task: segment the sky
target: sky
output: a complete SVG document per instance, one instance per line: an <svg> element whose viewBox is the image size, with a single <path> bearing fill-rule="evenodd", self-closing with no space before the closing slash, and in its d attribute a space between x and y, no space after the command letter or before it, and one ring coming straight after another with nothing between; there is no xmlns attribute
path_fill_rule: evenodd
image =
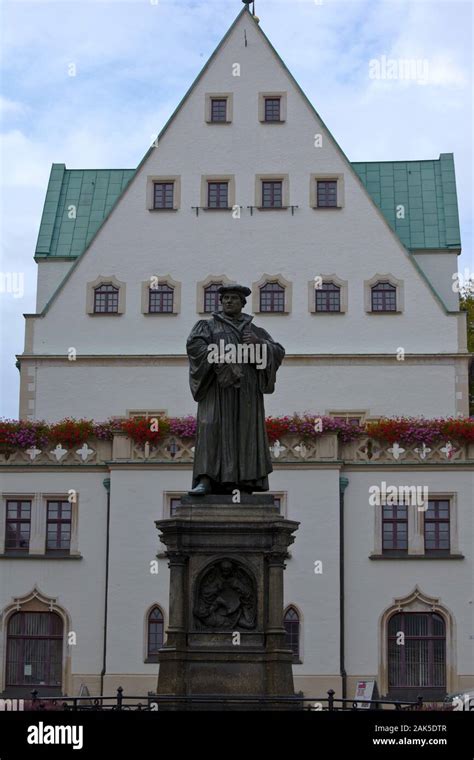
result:
<svg viewBox="0 0 474 760"><path fill-rule="evenodd" d="M16 356L24 351L24 313L35 313L37 266L33 259L51 163L65 163L68 168L135 168L243 6L240 0L79 0L0 0L1 93L0 101L0 417L18 418L19 373L15 366ZM461 273L473 273L473 186L472 5L470 0L367 0L256 0L255 9L264 31L351 161L436 159L440 153L454 153L463 248L458 267ZM409 59L419 63L413 78L373 78L377 68L384 74L384 63ZM11 288L5 275L13 275Z"/></svg>

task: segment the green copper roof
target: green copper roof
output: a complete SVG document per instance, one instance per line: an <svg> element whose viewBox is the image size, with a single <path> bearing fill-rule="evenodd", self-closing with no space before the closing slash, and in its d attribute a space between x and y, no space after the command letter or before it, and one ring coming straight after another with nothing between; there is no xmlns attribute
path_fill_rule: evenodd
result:
<svg viewBox="0 0 474 760"><path fill-rule="evenodd" d="M85 248L135 172L133 169L117 170L67 170L64 164L53 164L50 175L36 249L36 257L78 257Z"/></svg>
<svg viewBox="0 0 474 760"><path fill-rule="evenodd" d="M354 162L352 166L364 184L368 192L404 245L411 250L460 248L460 235L453 154L441 154L439 159L401 162ZM36 257L79 257L135 173L135 169L89 170L67 170L64 164L53 164L45 201L36 250Z"/></svg>
<svg viewBox="0 0 474 760"><path fill-rule="evenodd" d="M354 163L352 165L374 201L380 208L387 221L405 246L410 250L460 248L460 234L453 154L441 154L438 160Z"/></svg>

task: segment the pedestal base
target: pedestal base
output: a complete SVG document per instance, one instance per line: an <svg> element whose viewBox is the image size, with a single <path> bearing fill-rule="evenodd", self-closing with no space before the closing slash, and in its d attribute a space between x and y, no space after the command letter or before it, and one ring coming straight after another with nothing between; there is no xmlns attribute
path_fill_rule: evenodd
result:
<svg viewBox="0 0 474 760"><path fill-rule="evenodd" d="M157 693L188 699L160 705L160 709L289 709L291 703L249 704L229 701L231 697L294 697L292 667L293 653L286 647L283 623L283 570L288 547L299 524L282 518L269 495L241 495L241 503L233 503L231 496L184 497L173 518L156 522L167 551L170 568L170 618L166 643L159 653L160 668ZM205 696L218 698L215 703L207 702Z"/></svg>

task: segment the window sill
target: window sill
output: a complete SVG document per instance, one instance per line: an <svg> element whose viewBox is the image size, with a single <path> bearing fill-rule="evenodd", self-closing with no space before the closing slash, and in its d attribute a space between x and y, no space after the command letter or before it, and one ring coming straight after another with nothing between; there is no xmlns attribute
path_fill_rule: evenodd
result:
<svg viewBox="0 0 474 760"><path fill-rule="evenodd" d="M284 310L286 311L262 311L258 310L254 313L259 315L260 316L265 316L270 315L283 316L287 315L291 312Z"/></svg>
<svg viewBox="0 0 474 760"><path fill-rule="evenodd" d="M327 210L331 211L342 210L343 206L312 206L313 210L323 211L327 211Z"/></svg>
<svg viewBox="0 0 474 760"><path fill-rule="evenodd" d="M123 312L89 312L88 315L94 317L118 317L122 316Z"/></svg>
<svg viewBox="0 0 474 760"><path fill-rule="evenodd" d="M220 121L206 120L206 124L214 126L214 125L225 126L232 124L232 121L228 120L224 121Z"/></svg>
<svg viewBox="0 0 474 760"><path fill-rule="evenodd" d="M219 211L232 211L234 207L233 206L229 206L227 207L202 207L200 208L204 211L212 211L210 212Z"/></svg>
<svg viewBox="0 0 474 760"><path fill-rule="evenodd" d="M151 212L172 212L170 213L176 212L180 209L176 208L149 208L148 210Z"/></svg>
<svg viewBox="0 0 474 760"><path fill-rule="evenodd" d="M379 310L381 311L366 310L366 314L373 315L399 315L403 313L401 310L389 310L385 311Z"/></svg>
<svg viewBox="0 0 474 760"><path fill-rule="evenodd" d="M143 312L144 317L145 316L177 316L179 312Z"/></svg>
<svg viewBox="0 0 474 760"><path fill-rule="evenodd" d="M369 560L396 560L400 559L409 560L457 560L466 558L463 554L441 554L434 553L417 555L398 552L394 552L390 554L373 554L369 555Z"/></svg>
<svg viewBox="0 0 474 760"><path fill-rule="evenodd" d="M280 125L286 123L286 120L269 120L261 119L260 122L261 124L268 125Z"/></svg>
<svg viewBox="0 0 474 760"><path fill-rule="evenodd" d="M83 558L81 554L52 553L32 554L17 552L7 552L0 555L0 560L5 559L41 560L47 560L51 559L56 560L80 560Z"/></svg>
<svg viewBox="0 0 474 760"><path fill-rule="evenodd" d="M347 313L344 311L339 310L341 311L312 311L310 312L311 314L317 316L340 315L344 315Z"/></svg>
<svg viewBox="0 0 474 760"><path fill-rule="evenodd" d="M256 206L257 210L262 211L284 211L288 210L291 206L274 206L276 207L269 206L263 207L265 206Z"/></svg>

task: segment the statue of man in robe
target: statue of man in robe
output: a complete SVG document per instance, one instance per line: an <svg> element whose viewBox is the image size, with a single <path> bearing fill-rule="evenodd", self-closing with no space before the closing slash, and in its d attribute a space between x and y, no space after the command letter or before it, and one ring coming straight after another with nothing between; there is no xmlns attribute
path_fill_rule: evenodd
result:
<svg viewBox="0 0 474 760"><path fill-rule="evenodd" d="M266 431L263 395L274 391L276 374L285 354L284 348L263 329L254 325L252 316L241 312L251 289L240 285L228 285L218 288L223 311L214 312L210 319L198 320L187 339L187 352L190 364L190 386L193 397L198 403L197 426L193 474L193 487L189 494L195 496L203 496L209 493L231 493L235 488L248 493L268 491L268 476L272 468Z"/></svg>

